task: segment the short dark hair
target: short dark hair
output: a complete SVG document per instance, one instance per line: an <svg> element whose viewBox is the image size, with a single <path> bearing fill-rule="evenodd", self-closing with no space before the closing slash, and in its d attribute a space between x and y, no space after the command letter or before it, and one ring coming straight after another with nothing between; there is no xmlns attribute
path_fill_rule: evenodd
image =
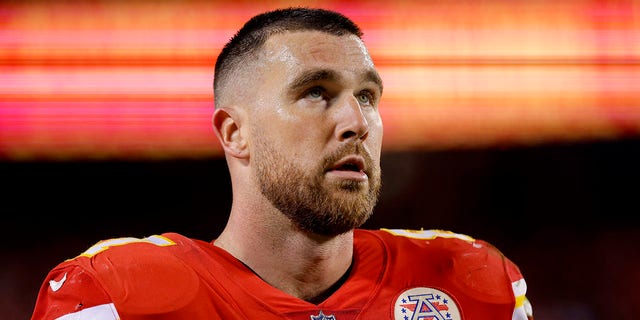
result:
<svg viewBox="0 0 640 320"><path fill-rule="evenodd" d="M267 39L272 35L287 31L308 30L316 30L339 36L347 34L352 34L361 38L363 33L359 27L351 20L340 13L326 9L297 7L289 7L265 12L255 16L246 22L226 44L217 58L214 73L214 96L218 93L221 82L231 75L233 69L245 61L249 57L260 49Z"/></svg>

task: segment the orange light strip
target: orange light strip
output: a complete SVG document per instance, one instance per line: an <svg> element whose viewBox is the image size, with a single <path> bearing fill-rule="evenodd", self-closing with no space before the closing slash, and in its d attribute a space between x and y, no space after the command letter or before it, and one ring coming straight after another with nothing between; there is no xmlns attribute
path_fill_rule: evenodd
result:
<svg viewBox="0 0 640 320"><path fill-rule="evenodd" d="M380 109L385 126L384 151L477 148L640 137L640 5L632 1L455 1L361 1L329 1L318 5L345 13L362 26L365 40L384 80L385 91ZM211 85L216 54L246 19L261 11L283 6L312 5L307 1L282 1L270 2L246 1L130 1L53 2L45 1L13 2L0 6L0 160L65 159L153 159L221 156L221 152L210 126L213 101Z"/></svg>

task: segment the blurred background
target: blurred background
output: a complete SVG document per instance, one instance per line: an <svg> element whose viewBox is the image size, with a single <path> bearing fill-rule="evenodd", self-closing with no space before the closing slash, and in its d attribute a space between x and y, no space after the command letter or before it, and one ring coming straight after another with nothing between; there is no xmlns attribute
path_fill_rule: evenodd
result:
<svg viewBox="0 0 640 320"><path fill-rule="evenodd" d="M634 216L640 212L640 26L640 2L628 1L469 1L212 1L4 1L0 3L0 175L4 240L0 245L0 307L6 319L28 319L45 274L62 260L73 257L101 239L124 236L140 237L171 231L212 241L224 226L232 197L226 165L210 124L213 107L212 81L215 60L223 45L248 18L262 11L287 6L318 6L342 12L358 23L386 87L380 107L385 127L383 147L383 193L376 212L366 227L450 229L492 242L519 265L527 280L536 319L640 319L640 224Z"/></svg>

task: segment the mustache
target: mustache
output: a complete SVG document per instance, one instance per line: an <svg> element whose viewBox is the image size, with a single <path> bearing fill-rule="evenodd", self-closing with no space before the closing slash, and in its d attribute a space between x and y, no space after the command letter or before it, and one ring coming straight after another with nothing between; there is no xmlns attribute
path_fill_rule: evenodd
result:
<svg viewBox="0 0 640 320"><path fill-rule="evenodd" d="M355 142L349 143L341 146L323 159L322 166L324 172L329 171L333 165L335 163L343 158L347 156L353 155L357 155L362 157L364 161L365 165L365 173L369 173L374 167L374 161L370 153L364 146L362 142L357 141Z"/></svg>

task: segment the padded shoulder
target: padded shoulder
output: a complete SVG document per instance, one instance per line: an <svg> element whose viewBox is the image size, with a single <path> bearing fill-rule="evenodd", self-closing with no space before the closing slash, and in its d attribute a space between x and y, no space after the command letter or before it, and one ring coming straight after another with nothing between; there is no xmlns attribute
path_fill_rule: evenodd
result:
<svg viewBox="0 0 640 320"><path fill-rule="evenodd" d="M128 313L164 313L181 307L187 304L197 292L199 284L198 275L188 264L188 253L192 244L188 239L181 236L173 239L168 237L173 235L152 236L145 238L119 238L106 240L99 242L73 260L92 274L109 295L120 311Z"/></svg>
<svg viewBox="0 0 640 320"><path fill-rule="evenodd" d="M513 299L513 291L512 284L522 279L522 275L515 264L508 259L496 248L487 242L465 235L443 230L400 230L382 229L381 236L396 259L414 265L419 264L423 271L432 274L433 276L445 278L460 290L472 296L476 299L494 303Z"/></svg>

